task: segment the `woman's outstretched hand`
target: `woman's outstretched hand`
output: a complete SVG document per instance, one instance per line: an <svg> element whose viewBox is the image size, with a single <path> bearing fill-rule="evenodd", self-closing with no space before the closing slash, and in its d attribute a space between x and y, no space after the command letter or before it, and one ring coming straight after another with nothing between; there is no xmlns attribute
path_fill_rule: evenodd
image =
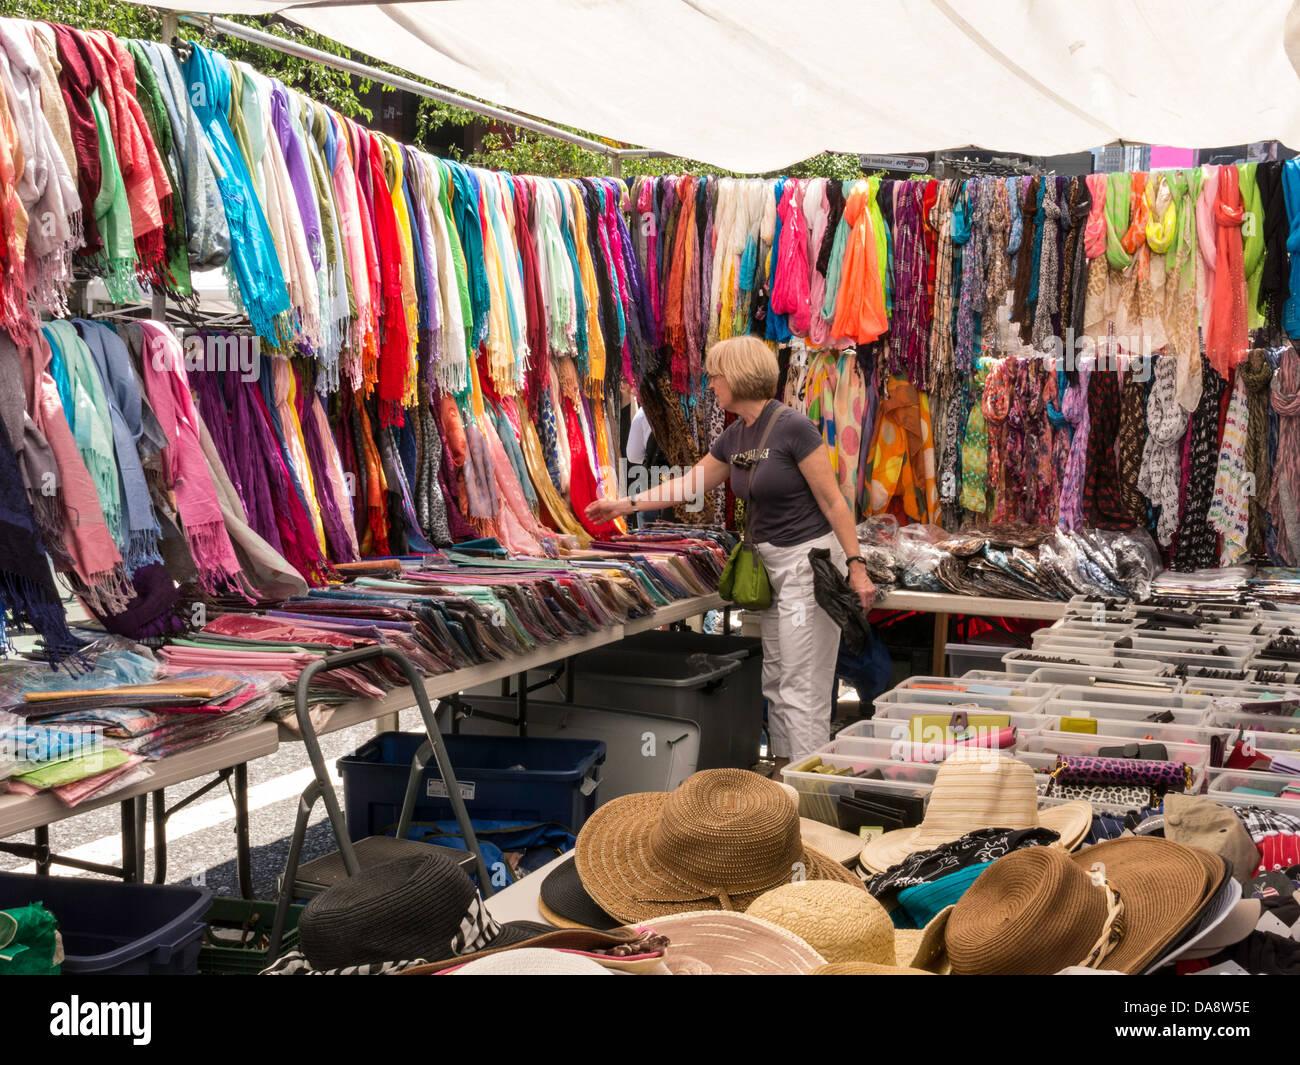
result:
<svg viewBox="0 0 1300 1065"><path fill-rule="evenodd" d="M632 512L628 501L620 500L597 499L590 503L584 512L587 519L594 524L602 524L615 518Z"/></svg>

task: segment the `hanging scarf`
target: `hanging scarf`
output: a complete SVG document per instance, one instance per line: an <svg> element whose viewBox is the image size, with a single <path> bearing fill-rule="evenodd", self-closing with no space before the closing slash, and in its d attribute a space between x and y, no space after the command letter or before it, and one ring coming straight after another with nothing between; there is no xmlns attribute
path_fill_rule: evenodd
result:
<svg viewBox="0 0 1300 1065"><path fill-rule="evenodd" d="M1035 226L1038 204L1040 178L1035 177L1018 178L1019 186L1017 191L1022 216L1026 221L1025 230L1019 243L1013 286L1011 319L1017 326L1021 342L1027 344L1031 338L1032 318L1029 297L1030 288L1036 281L1033 268L1036 247L1040 246L1037 238L1042 231Z"/></svg>
<svg viewBox="0 0 1300 1065"><path fill-rule="evenodd" d="M72 280L72 256L83 240L81 211L75 178L70 170L45 111L45 96L60 97L56 84L44 84L33 31L30 24L0 18L0 78L13 121L18 128L24 156L23 176L18 186L19 197L29 218L41 220L27 229L26 282L29 294L55 315L67 314L66 289Z"/></svg>
<svg viewBox="0 0 1300 1065"><path fill-rule="evenodd" d="M989 438L988 487L993 504L994 521L1006 520L1010 502L1005 483L1007 419L1010 410L1011 392L1012 360L1008 357L994 362L988 371L981 396L981 403Z"/></svg>
<svg viewBox="0 0 1300 1065"><path fill-rule="evenodd" d="M897 518L921 522L930 520L937 493L934 488L933 453L929 438L929 424L927 404L910 383L900 378L891 378L887 395L882 399L878 414L876 435L872 445L873 454L870 493L870 514L893 513Z"/></svg>
<svg viewBox="0 0 1300 1065"><path fill-rule="evenodd" d="M931 382L943 384L950 380L953 372L953 350L952 327L954 309L953 246L951 235L953 208L960 188L956 182L945 181L941 185L931 216L931 224L936 234L937 258L935 270L933 312L931 323L930 346Z"/></svg>
<svg viewBox="0 0 1300 1065"><path fill-rule="evenodd" d="M55 666L78 649L80 643L69 631L44 549L37 534L33 513L24 487L20 466L7 432L0 432L0 582L0 603L13 620L32 625L41 635L51 666Z"/></svg>
<svg viewBox="0 0 1300 1065"><path fill-rule="evenodd" d="M203 589L210 594L242 591L243 576L228 535L212 481L203 458L196 418L180 343L170 329L151 320L139 323L145 342L141 365L148 399L168 442L160 454L165 482L174 499Z"/></svg>
<svg viewBox="0 0 1300 1065"><path fill-rule="evenodd" d="M1197 322L1199 247L1196 203L1199 195L1201 174L1199 169L1171 171L1167 176L1173 197L1177 219L1176 236L1167 256L1167 276L1164 315L1169 341L1177 364L1176 399L1183 410L1189 413L1198 407L1202 386L1201 378L1200 339Z"/></svg>
<svg viewBox="0 0 1300 1065"><path fill-rule="evenodd" d="M1081 177L1072 179L1069 203L1069 218L1070 226L1065 245L1065 273L1062 286L1061 326L1072 343L1066 346L1071 351L1084 334L1084 323L1088 277L1088 236L1086 227L1091 218L1093 202L1088 181Z"/></svg>
<svg viewBox="0 0 1300 1065"><path fill-rule="evenodd" d="M1008 269L1007 244L1011 222L1011 214L1006 183L1000 179L992 182L987 223L988 236L984 254L986 265L986 284L985 307L990 318L996 323L1001 314L1008 286ZM984 350L994 354L994 345L999 344L999 329L995 326L984 330Z"/></svg>
<svg viewBox="0 0 1300 1065"><path fill-rule="evenodd" d="M1256 180L1262 211L1262 231L1264 247L1257 306L1261 315L1271 330L1280 331L1282 327L1282 310L1289 295L1290 266L1288 248L1289 224L1282 177L1283 161L1268 161L1260 164L1256 172Z"/></svg>
<svg viewBox="0 0 1300 1065"><path fill-rule="evenodd" d="M1221 535L1219 564L1226 567L1235 565L1246 556L1249 531L1248 483L1245 450L1248 432L1247 394L1243 374L1238 376L1231 393L1218 460L1212 499L1207 518L1209 526Z"/></svg>
<svg viewBox="0 0 1300 1065"><path fill-rule="evenodd" d="M133 573L144 565L163 562L158 549L161 532L151 502L137 445L143 433L142 400L126 347L119 336L110 328L99 323L78 319L76 323L92 359L106 400L121 493L122 535L119 541L128 572Z"/></svg>
<svg viewBox="0 0 1300 1065"><path fill-rule="evenodd" d="M185 67L184 83L192 87L189 99L222 176L217 180L230 233L231 251L227 269L233 273L244 306L255 331L275 347L288 340L279 319L291 306L284 278L274 251L273 241L249 173L227 120L231 90L230 66L224 57L195 43Z"/></svg>
<svg viewBox="0 0 1300 1065"><path fill-rule="evenodd" d="M831 324L831 337L842 338L852 344L866 344L877 339L888 330L889 325L884 308L877 240L872 228L868 181L857 181L846 200L844 220L849 229L840 276L840 292L836 302L835 317Z"/></svg>
<svg viewBox="0 0 1300 1065"><path fill-rule="evenodd" d="M1263 556L1271 473L1268 452L1269 395L1273 372L1264 349L1253 349L1239 370L1239 375L1245 386L1247 397L1247 432L1243 459L1246 471L1254 478L1249 495L1249 516L1247 550L1253 557Z"/></svg>
<svg viewBox="0 0 1300 1065"><path fill-rule="evenodd" d="M1216 262L1212 289L1213 309L1205 339L1205 350L1209 362L1222 377L1228 380L1247 353L1247 294L1243 258L1242 238L1243 208L1239 186L1239 175L1235 166L1220 167L1217 194L1214 204L1214 217L1216 224Z"/></svg>
<svg viewBox="0 0 1300 1065"><path fill-rule="evenodd" d="M786 183L778 208L782 224L782 235L779 257L774 266L771 305L774 312L789 316L789 329L795 336L807 336L811 316L810 273L808 258L808 225L803 206L804 189L798 181L791 180Z"/></svg>
<svg viewBox="0 0 1300 1065"><path fill-rule="evenodd" d="M1114 443L1119 431L1119 380L1113 371L1096 369L1088 379L1088 440L1087 465L1083 481L1083 515L1088 525L1101 529L1124 529L1132 527L1132 520L1127 513L1119 492L1119 477L1115 462Z"/></svg>
<svg viewBox="0 0 1300 1065"><path fill-rule="evenodd" d="M1184 479L1186 486L1182 519L1173 553L1171 568L1183 572L1215 567L1218 563L1217 538L1207 519L1213 495L1218 456L1218 434L1220 403L1226 384L1203 357L1202 376L1203 388L1201 402L1191 419L1187 447L1187 468Z"/></svg>
<svg viewBox="0 0 1300 1065"><path fill-rule="evenodd" d="M34 320L27 301L25 263L28 221L18 189L19 174L22 168L22 153L18 133L3 95L0 91L0 325L19 342L28 342L34 327Z"/></svg>
<svg viewBox="0 0 1300 1065"><path fill-rule="evenodd" d="M20 350L28 396L27 407L38 430L49 443L57 468L57 482L61 489L55 496L61 516L62 544L71 561L72 571L68 576L74 578L93 606L105 609L125 607L126 578L120 553L106 525L93 480L79 451L50 368L54 355L45 333L39 332L34 346ZM10 342L0 335L0 346Z"/></svg>
<svg viewBox="0 0 1300 1065"><path fill-rule="evenodd" d="M987 230L988 194L989 184L968 180L954 212L952 241L962 247L960 287L956 323L956 338L953 359L955 369L960 373L969 370L979 346L979 320L985 308L985 297L983 241L977 234Z"/></svg>
<svg viewBox="0 0 1300 1065"><path fill-rule="evenodd" d="M1271 407L1278 415L1278 443L1276 460L1273 464L1268 503L1268 511L1277 530L1277 552L1287 566L1300 565L1300 490L1300 357L1289 346L1283 353L1272 381Z"/></svg>
<svg viewBox="0 0 1300 1065"><path fill-rule="evenodd" d="M1129 373L1124 374L1118 434L1118 475L1121 510L1140 524L1144 524L1146 509L1138 484L1143 460L1144 444L1147 438L1146 417L1146 382L1151 366L1149 359L1131 356Z"/></svg>
<svg viewBox="0 0 1300 1065"><path fill-rule="evenodd" d="M1060 312L1059 270L1060 266L1059 251L1060 222L1064 205L1058 202L1055 181L1045 179L1042 206L1043 217L1042 238L1037 294L1032 330L1032 343L1036 350L1049 351L1057 329L1052 318Z"/></svg>
<svg viewBox="0 0 1300 1065"><path fill-rule="evenodd" d="M1061 487L1058 524L1069 531L1084 527L1083 494L1090 434L1089 403L1089 380L1093 372L1090 366L1081 365L1076 380L1067 390L1062 405L1062 412L1073 429L1068 460Z"/></svg>
<svg viewBox="0 0 1300 1065"><path fill-rule="evenodd" d="M1167 355L1156 359L1153 385L1147 400L1146 422L1147 432L1137 486L1152 506L1160 510L1156 532L1158 542L1167 548L1179 526L1179 509L1182 443L1186 434L1188 414L1176 400L1177 363L1174 357Z"/></svg>

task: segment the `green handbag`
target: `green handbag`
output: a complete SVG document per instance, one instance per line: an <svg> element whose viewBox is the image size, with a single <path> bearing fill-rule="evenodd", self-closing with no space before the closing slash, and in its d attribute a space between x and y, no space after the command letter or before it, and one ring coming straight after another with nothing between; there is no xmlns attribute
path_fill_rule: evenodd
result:
<svg viewBox="0 0 1300 1065"><path fill-rule="evenodd" d="M741 541L733 550L719 580L718 591L722 598L744 609L757 611L769 609L772 602L771 584L760 555L749 539L753 506L751 501L753 480L770 433L786 408L782 406L769 419L755 453L760 457L751 468L749 487L745 497L746 507L746 527Z"/></svg>

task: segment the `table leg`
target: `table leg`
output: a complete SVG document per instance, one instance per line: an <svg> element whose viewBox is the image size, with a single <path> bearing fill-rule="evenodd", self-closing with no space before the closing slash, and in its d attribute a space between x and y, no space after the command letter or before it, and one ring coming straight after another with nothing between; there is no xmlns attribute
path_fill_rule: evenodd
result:
<svg viewBox="0 0 1300 1065"><path fill-rule="evenodd" d="M166 829L167 813L164 789L160 789L152 793L153 820L154 862L153 884L166 884L167 856Z"/></svg>
<svg viewBox="0 0 1300 1065"><path fill-rule="evenodd" d="M237 847L237 867L240 889L242 897L250 900L254 898L252 880L250 831L248 801L248 763L241 763L235 766L234 797L236 812L235 827Z"/></svg>
<svg viewBox="0 0 1300 1065"><path fill-rule="evenodd" d="M51 864L48 859L49 851L49 825L42 825L34 828L34 845L43 852L43 857L36 860L36 874L43 876L49 876Z"/></svg>
<svg viewBox="0 0 1300 1065"><path fill-rule="evenodd" d="M133 800L134 806L136 861L137 881L143 883L146 875L146 849L148 817L148 803L146 795L139 795Z"/></svg>
<svg viewBox="0 0 1300 1065"><path fill-rule="evenodd" d="M932 656L932 676L943 677L947 675L946 662L946 645L948 638L948 627L949 615L945 613L934 613L934 640Z"/></svg>
<svg viewBox="0 0 1300 1065"><path fill-rule="evenodd" d="M131 883L138 881L136 834L135 803L133 798L120 802L122 853L122 869L124 882Z"/></svg>

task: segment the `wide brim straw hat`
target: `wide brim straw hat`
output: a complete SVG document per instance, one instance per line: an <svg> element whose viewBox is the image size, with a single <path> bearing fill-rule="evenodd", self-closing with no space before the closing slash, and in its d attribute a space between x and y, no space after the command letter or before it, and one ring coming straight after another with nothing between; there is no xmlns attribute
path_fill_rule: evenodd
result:
<svg viewBox="0 0 1300 1065"><path fill-rule="evenodd" d="M819 852L847 866L857 860L862 846L860 837L856 834L807 817L800 817L800 835L806 846L810 846ZM780 786L798 811L800 802L800 793L791 785L780 782Z"/></svg>
<svg viewBox="0 0 1300 1065"><path fill-rule="evenodd" d="M841 881L862 890L861 881L838 862L802 842L798 813L780 787L773 781L744 770L720 769L695 773L672 793L638 793L619 797L598 808L581 829L576 842L574 862L584 888L599 908L629 923L672 914L712 909L744 911L756 897L780 884L802 879Z"/></svg>
<svg viewBox="0 0 1300 1065"><path fill-rule="evenodd" d="M871 872L884 872L914 853L931 850L978 830L992 828L1019 830L1040 827L1057 832L1060 838L1055 845L1069 851L1080 844L1091 830L1093 811L1091 804L1080 800L1039 809L1035 776L1032 767L994 751L976 748L960 748L943 762L938 771L921 826L888 832L864 845L859 856L862 865Z"/></svg>
<svg viewBox="0 0 1300 1065"><path fill-rule="evenodd" d="M991 864L949 912L944 939L954 974L1044 975L1077 966L1139 974L1166 952L1198 918L1206 904L1217 894L1227 873L1226 862L1209 852L1153 837L1127 837L1106 841L1073 856L1053 847L1032 847L1008 854Z"/></svg>
<svg viewBox="0 0 1300 1065"><path fill-rule="evenodd" d="M744 913L709 910L659 917L636 926L638 931L649 929L669 939L665 963L673 975L803 975L824 964L826 959L804 940L780 926Z"/></svg>
<svg viewBox="0 0 1300 1065"><path fill-rule="evenodd" d="M869 894L832 881L809 881L777 887L756 899L747 912L797 935L826 958L827 962L871 965L886 971L942 967L943 938L946 910L923 929L897 929L883 906Z"/></svg>

